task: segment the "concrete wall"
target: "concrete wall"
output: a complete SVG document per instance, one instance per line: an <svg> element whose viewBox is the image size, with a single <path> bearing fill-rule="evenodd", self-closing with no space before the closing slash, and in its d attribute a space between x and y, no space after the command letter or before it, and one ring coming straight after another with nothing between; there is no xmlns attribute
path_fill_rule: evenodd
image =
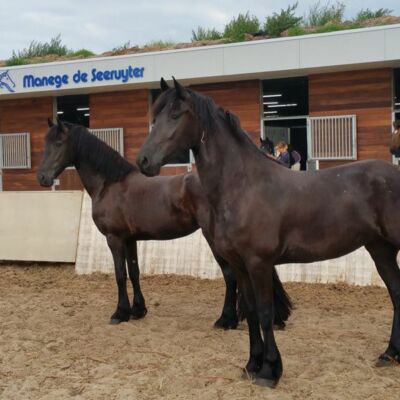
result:
<svg viewBox="0 0 400 400"><path fill-rule="evenodd" d="M66 262L75 262L82 201L82 191L65 191L61 192L0 192L0 260L33 261Z"/></svg>

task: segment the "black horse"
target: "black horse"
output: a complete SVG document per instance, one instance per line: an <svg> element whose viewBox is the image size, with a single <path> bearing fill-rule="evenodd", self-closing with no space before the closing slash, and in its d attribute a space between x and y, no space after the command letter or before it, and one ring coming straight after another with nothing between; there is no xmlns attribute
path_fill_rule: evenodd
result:
<svg viewBox="0 0 400 400"><path fill-rule="evenodd" d="M250 341L250 358L246 366L247 373L255 378L257 384L274 387L282 375L282 362L272 328L274 304L272 272L275 265L283 263L304 263L340 257L364 245L373 259L380 275L388 288L394 307L393 325L388 347L378 360L378 366L400 361L400 272L396 259L400 244L400 174L398 168L386 162L374 160L357 162L347 165L315 172L293 172L262 153L242 129L236 116L216 106L211 99L184 87L175 81L175 87L164 91L153 107L154 125L152 131L139 153L137 162L142 172L152 176L158 174L160 169L176 151L193 149L200 180L213 211L214 228L210 233L215 248L233 268L246 302ZM263 340L260 333L260 324L263 332Z"/></svg>
<svg viewBox="0 0 400 400"><path fill-rule="evenodd" d="M43 159L37 174L39 183L44 186L51 186L55 178L67 167L71 165L75 166L85 188L91 197L93 219L97 227L106 238L113 257L118 288L118 306L110 320L114 323L145 317L147 311L143 295L140 288L137 249L137 240L166 240L182 237L195 231L200 227L216 259L222 270L226 285L225 299L221 317L215 322L215 326L224 329L235 329L238 323L238 317L236 307L236 281L226 261L216 253L210 239L208 224L210 219L208 203L203 193L197 174L191 173L168 177L148 178L140 173L137 167L131 164L105 143L94 136L85 127L60 122L56 126L49 120L50 129L45 139L45 150ZM276 285L275 297L278 304L275 321L278 326L283 327L290 313L291 304L275 270L274 279ZM126 263L134 291L133 305L131 309L126 287Z"/></svg>

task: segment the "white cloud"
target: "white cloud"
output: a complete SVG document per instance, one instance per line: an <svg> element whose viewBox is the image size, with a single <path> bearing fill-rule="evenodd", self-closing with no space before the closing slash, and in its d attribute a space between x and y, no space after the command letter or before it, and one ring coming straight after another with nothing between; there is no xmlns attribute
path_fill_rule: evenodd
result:
<svg viewBox="0 0 400 400"><path fill-rule="evenodd" d="M100 53L121 45L129 41L133 44L141 45L153 40L190 41L191 31L199 26L221 30L232 17L248 11L259 18L263 22L266 16L285 8L296 0L287 1L253 0L242 2L231 0L210 0L196 1L174 0L167 1L163 0L96 0L56 2L52 0L38 0L34 1L18 0L5 1L0 0L0 59L7 59L14 50L20 50L28 46L32 40L47 41L60 33L64 44L73 49L87 48L95 52ZM362 8L376 9L382 7L393 9L396 15L400 15L400 1L383 0L377 5L376 0L354 0L346 2L346 17L354 16L356 12ZM304 0L299 2L298 15L304 15L311 4L315 4L317 0Z"/></svg>

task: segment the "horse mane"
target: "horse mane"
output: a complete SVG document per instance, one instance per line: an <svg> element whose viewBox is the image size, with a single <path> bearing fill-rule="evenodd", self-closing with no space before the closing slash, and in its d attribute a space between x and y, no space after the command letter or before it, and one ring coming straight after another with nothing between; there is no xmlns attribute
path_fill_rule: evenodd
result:
<svg viewBox="0 0 400 400"><path fill-rule="evenodd" d="M138 171L137 167L130 163L125 159L115 150L94 135L90 133L86 127L79 125L72 124L67 122L63 122L69 131L72 138L76 156L76 163L79 168L79 160L84 160L97 172L109 181L115 182L120 181L127 175L134 171Z"/></svg>
<svg viewBox="0 0 400 400"><path fill-rule="evenodd" d="M266 158L282 166L280 162L271 156L266 155L263 151L258 148L249 135L241 126L240 120L238 116L230 111L226 111L221 107L216 104L212 98L201 94L189 88L185 88L185 91L189 94L191 103L194 111L199 120L201 129L206 132L216 133L218 125L217 124L217 119L220 118L227 123L233 136L243 145L249 145ZM173 108L178 99L174 88L170 88L161 95L154 104L151 111L155 118L168 103L171 102L171 107Z"/></svg>

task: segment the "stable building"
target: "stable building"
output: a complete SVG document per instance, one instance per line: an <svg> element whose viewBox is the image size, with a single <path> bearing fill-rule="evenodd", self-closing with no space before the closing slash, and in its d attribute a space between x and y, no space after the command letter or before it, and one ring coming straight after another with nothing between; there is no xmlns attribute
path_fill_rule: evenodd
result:
<svg viewBox="0 0 400 400"><path fill-rule="evenodd" d="M217 104L238 115L244 128L258 145L260 137L267 137L275 142L285 140L302 155L302 169L318 169L358 160L375 158L392 161L388 148L393 120L400 117L400 25L385 26L320 34L136 54L0 68L0 146L1 190L47 190L36 183L36 172L41 159L47 127L47 118L58 116L64 120L84 125L132 162L150 129L149 108L159 94L159 81L161 76L168 80L174 75L182 83L213 98ZM76 170L69 168L60 176L53 190L82 189ZM188 153L179 156L163 169L163 173L170 174L191 170L194 162L192 155Z"/></svg>

